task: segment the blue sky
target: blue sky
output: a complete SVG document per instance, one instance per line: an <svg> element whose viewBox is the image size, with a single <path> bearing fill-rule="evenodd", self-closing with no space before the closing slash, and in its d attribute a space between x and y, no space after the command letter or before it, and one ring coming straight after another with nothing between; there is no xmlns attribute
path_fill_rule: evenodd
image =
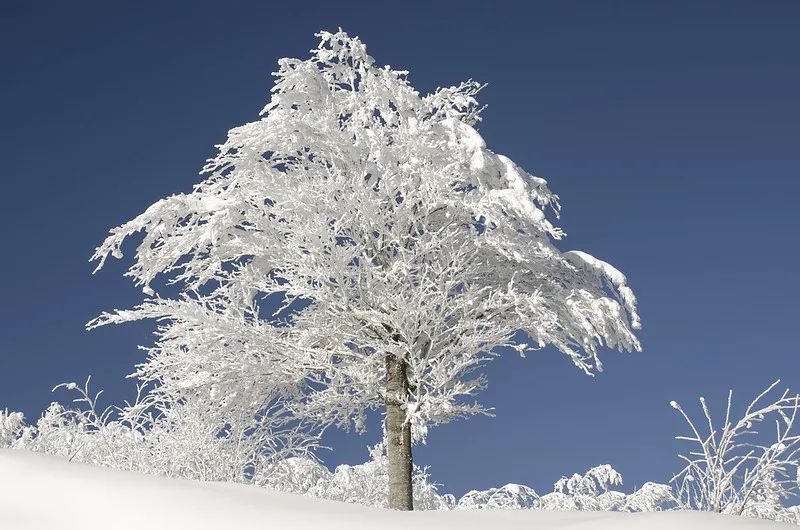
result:
<svg viewBox="0 0 800 530"><path fill-rule="evenodd" d="M602 463L614 464L630 487L648 480L666 481L678 467L676 435L683 427L669 400L690 404L700 394L721 405L730 387L742 401L778 377L800 392L798 242L800 219L800 4L793 2L508 2L299 3L237 2L37 3L11 0L0 3L0 151L2 175L0 294L0 404L35 418L51 399L53 385L93 374L94 386L105 389L111 402L131 397L133 382L123 378L142 357L137 345L151 342L149 323L84 331L83 325L102 310L134 305L142 296L121 274L130 262L115 262L93 277L87 259L106 232L165 195L190 189L202 164L231 127L255 119L266 100L277 58L307 56L317 30L341 28L364 39L377 62L409 70L412 83L423 92L471 78L489 83L481 98L488 105L480 130L490 147L548 180L564 204L561 224L569 235L560 248L585 250L621 268L641 301L643 354L604 353L606 372L592 379L581 374L562 356L549 349L523 359L509 355L491 364L484 402L496 408L496 418L478 418L433 429L427 445L416 449L417 461L452 493L520 481L545 492L558 477ZM323 456L330 465L363 461L379 432L361 436L332 433L327 440L335 450Z"/></svg>

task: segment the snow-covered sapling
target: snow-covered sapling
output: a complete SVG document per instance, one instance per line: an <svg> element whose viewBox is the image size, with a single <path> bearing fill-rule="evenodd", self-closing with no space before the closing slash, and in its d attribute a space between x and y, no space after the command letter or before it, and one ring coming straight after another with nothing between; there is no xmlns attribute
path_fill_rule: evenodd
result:
<svg viewBox="0 0 800 530"><path fill-rule="evenodd" d="M781 520L784 515L787 520L794 521L795 514L785 510L783 504L787 498L797 496L800 460L800 437L795 428L800 405L800 396L790 394L788 390L776 395L774 391L780 381L775 381L751 402L740 419L735 420L732 415L732 392L729 392L724 420L721 425L715 425L705 398L699 398L706 422L694 423L681 405L673 401L670 405L681 413L692 434L676 438L691 442L695 447L686 455L680 455L686 465L672 480L676 487L679 501L684 508ZM765 437L765 433L759 433L758 425L774 423L774 438Z"/></svg>

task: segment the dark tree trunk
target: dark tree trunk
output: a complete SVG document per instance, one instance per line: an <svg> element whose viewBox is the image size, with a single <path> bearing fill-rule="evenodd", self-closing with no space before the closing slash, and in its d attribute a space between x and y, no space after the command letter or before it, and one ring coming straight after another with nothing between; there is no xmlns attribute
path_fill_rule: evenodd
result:
<svg viewBox="0 0 800 530"><path fill-rule="evenodd" d="M411 425L406 420L406 412L405 405L409 389L405 361L398 359L393 355L387 355L386 360L387 377L386 400L386 446L388 461L389 486L388 499L389 508L399 510L413 510L413 490L412 482L413 460L411 446Z"/></svg>

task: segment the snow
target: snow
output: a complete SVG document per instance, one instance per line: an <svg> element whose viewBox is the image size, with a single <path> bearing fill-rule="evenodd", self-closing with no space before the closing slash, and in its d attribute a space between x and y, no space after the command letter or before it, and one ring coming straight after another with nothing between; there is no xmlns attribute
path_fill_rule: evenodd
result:
<svg viewBox="0 0 800 530"><path fill-rule="evenodd" d="M631 316L632 324L632 329L641 329L641 323L636 308L636 299L632 291L627 284L627 279L623 273L610 264L584 252L576 250L563 252L563 256L570 262L577 267L581 267L591 271L599 277L607 278L617 289L620 297L625 305Z"/></svg>
<svg viewBox="0 0 800 530"><path fill-rule="evenodd" d="M181 529L208 530L247 528L278 529L405 529L426 530L456 528L460 530L500 529L619 530L645 529L650 530L745 530L793 528L787 524L706 513L674 512L639 513L529 511L525 510L471 510L403 513L276 492L248 486L167 479L73 463L51 456L20 451L0 450L0 527L4 530L107 530L177 530Z"/></svg>

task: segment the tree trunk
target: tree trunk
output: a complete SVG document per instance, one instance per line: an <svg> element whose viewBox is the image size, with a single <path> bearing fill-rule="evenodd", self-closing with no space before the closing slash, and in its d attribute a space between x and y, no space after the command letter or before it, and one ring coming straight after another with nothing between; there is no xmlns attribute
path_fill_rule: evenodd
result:
<svg viewBox="0 0 800 530"><path fill-rule="evenodd" d="M390 354L386 358L387 382L386 403L386 446L388 462L389 487L388 498L389 508L399 510L413 510L413 490L412 482L413 460L411 448L411 425L406 420L406 412L405 405L409 390L405 361L401 360Z"/></svg>

